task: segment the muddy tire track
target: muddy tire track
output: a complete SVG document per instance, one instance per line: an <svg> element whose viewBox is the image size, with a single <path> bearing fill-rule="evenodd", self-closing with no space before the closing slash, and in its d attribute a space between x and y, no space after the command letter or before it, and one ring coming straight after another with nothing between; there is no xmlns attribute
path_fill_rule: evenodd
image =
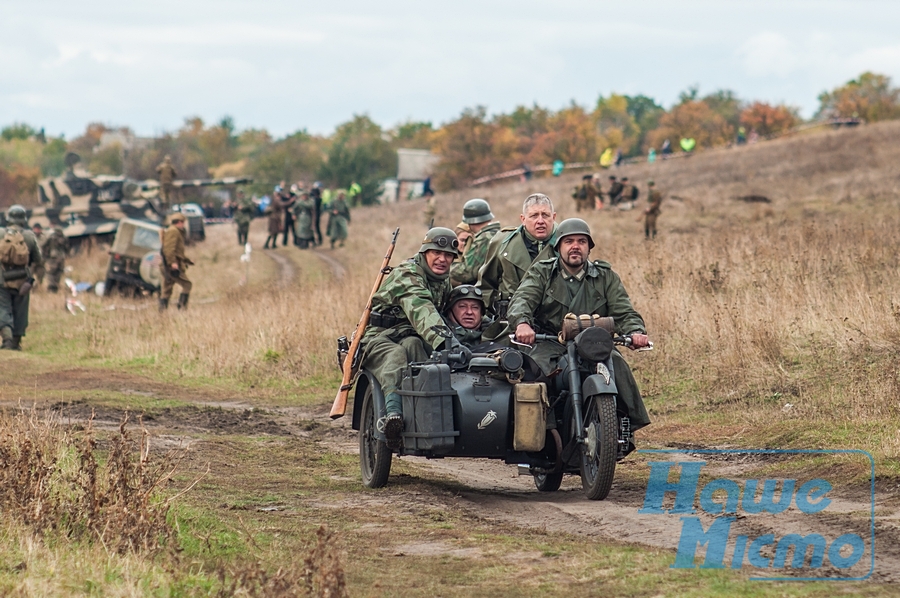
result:
<svg viewBox="0 0 900 598"><path fill-rule="evenodd" d="M279 287L287 287L293 285L296 278L296 268L290 259L272 250L264 250L265 255L271 258L279 266L279 271L277 283Z"/></svg>
<svg viewBox="0 0 900 598"><path fill-rule="evenodd" d="M339 281L343 280L346 274L346 270L342 264L338 260L317 248L313 252L328 265L332 273L334 280Z"/></svg>

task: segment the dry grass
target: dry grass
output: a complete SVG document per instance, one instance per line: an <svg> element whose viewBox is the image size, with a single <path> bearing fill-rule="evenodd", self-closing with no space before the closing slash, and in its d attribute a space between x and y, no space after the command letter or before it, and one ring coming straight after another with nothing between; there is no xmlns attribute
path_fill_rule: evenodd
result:
<svg viewBox="0 0 900 598"><path fill-rule="evenodd" d="M719 424L761 430L787 430L796 425L833 429L855 425L858 432L843 440L824 434L822 443L853 442L889 457L900 454L896 425L898 374L890 356L900 333L900 283L897 278L900 219L897 215L900 165L900 123L887 123L785 139L743 148L707 152L690 158L624 167L617 172L642 184L651 175L665 196L659 239L644 243L638 212L605 211L588 214L598 246L592 257L610 260L646 320L658 349L632 358L657 423L719 417ZM153 304L90 298L88 313L76 319L61 314L58 298L37 295L32 320L35 328L48 327L37 340L48 353L53 342L69 348L72 357L151 368L180 376L291 386L311 377L327 381L335 377L334 338L353 329L394 227L402 226L394 264L415 253L425 229L421 201L355 210L348 247L328 253L342 262L349 274L340 282L329 278L327 265L314 254L281 247L277 252L292 259L299 272L291 286L276 285L277 264L255 251L250 285L237 287L241 272L231 230L211 228L208 241L188 251L199 264L189 273L197 283L190 312L157 314ZM515 223L523 197L542 190L556 200L560 219L576 215L569 194L580 174L439 195L437 224L456 224L464 201L478 194L487 198L503 224ZM74 267L102 273L102 258L78 257ZM731 198L752 193L769 196L772 204L748 204ZM250 241L260 248L266 223L255 221ZM777 435L761 439L772 443L810 442ZM882 430L867 440L861 432L865 425ZM321 401L330 400L334 388L321 388Z"/></svg>

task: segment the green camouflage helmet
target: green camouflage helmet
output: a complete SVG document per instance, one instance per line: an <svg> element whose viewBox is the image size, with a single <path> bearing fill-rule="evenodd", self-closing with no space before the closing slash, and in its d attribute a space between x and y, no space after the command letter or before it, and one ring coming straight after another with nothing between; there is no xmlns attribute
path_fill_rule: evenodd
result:
<svg viewBox="0 0 900 598"><path fill-rule="evenodd" d="M450 253L456 256L460 255L458 250L459 244L458 239L454 231L448 228L440 227L434 227L427 232L418 253L424 253L430 249Z"/></svg>
<svg viewBox="0 0 900 598"><path fill-rule="evenodd" d="M7 209L6 216L6 220L11 224L15 224L23 227L27 226L27 211L20 205L16 204Z"/></svg>
<svg viewBox="0 0 900 598"><path fill-rule="evenodd" d="M463 222L470 224L478 224L490 221L494 218L489 203L483 199L471 199L464 204L463 211Z"/></svg>
<svg viewBox="0 0 900 598"><path fill-rule="evenodd" d="M584 220L577 218L571 218L565 220L559 224L556 234L556 243L554 247L558 251L561 240L566 236L577 235L584 235L588 237L589 247L591 249L595 246L589 226Z"/></svg>
<svg viewBox="0 0 900 598"><path fill-rule="evenodd" d="M482 312L484 312L486 308L484 303L482 290L471 284L463 284L453 288L449 296L446 307L448 313L455 303L464 299L471 299L480 302L482 306Z"/></svg>

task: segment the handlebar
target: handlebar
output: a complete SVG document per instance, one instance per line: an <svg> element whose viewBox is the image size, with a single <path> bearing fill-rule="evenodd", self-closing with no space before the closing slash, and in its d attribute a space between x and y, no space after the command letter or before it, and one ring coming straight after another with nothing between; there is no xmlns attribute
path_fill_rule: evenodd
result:
<svg viewBox="0 0 900 598"><path fill-rule="evenodd" d="M615 345L628 347L630 348L633 343L631 335L613 336L613 342ZM540 334L535 334L535 341L552 342L562 345L556 335ZM531 348L535 345L531 345L517 341L514 333L508 336L512 344L525 347ZM652 341L648 341L649 346L635 349L637 351L649 351L653 349L654 345Z"/></svg>

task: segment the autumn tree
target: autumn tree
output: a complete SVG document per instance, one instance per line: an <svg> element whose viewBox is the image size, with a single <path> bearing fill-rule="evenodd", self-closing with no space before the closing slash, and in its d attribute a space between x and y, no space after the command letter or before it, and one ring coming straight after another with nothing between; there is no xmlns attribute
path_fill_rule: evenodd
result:
<svg viewBox="0 0 900 598"><path fill-rule="evenodd" d="M549 117L545 132L537 134L532 138L532 146L525 158L527 162L534 164L543 164L561 160L566 163L596 161L604 148L604 140L598 131L591 114L575 103Z"/></svg>
<svg viewBox="0 0 900 598"><path fill-rule="evenodd" d="M318 169L319 178L330 185L346 188L355 182L362 188L358 201L364 204L377 203L382 191L382 181L397 174L397 153L388 140L390 137L368 115L355 115L352 120L338 126L332 137L326 160Z"/></svg>
<svg viewBox="0 0 900 598"><path fill-rule="evenodd" d="M446 189L463 186L473 179L483 175L510 169L520 165L522 156L519 146L519 138L513 129L487 119L486 107L480 107L465 109L459 118L443 126L438 135L438 152L442 158L435 171L434 182L439 189Z"/></svg>
<svg viewBox="0 0 900 598"><path fill-rule="evenodd" d="M816 114L817 118L840 117L844 118L860 117L870 122L900 118L900 89L892 87L890 77L866 71L857 78L829 92L824 92L819 95L820 106Z"/></svg>
<svg viewBox="0 0 900 598"><path fill-rule="evenodd" d="M629 155L640 137L640 129L633 114L629 113L629 97L613 93L608 98L600 97L594 111L594 116L599 134L602 136L602 143L609 147L621 149L624 154Z"/></svg>
<svg viewBox="0 0 900 598"><path fill-rule="evenodd" d="M783 105L773 106L764 102L754 102L743 110L740 115L740 124L747 128L765 136L776 134L786 131L796 126L799 119L797 110Z"/></svg>
<svg viewBox="0 0 900 598"><path fill-rule="evenodd" d="M721 115L715 112L704 101L688 100L672 108L672 110L660 117L660 127L648 134L647 140L651 147L660 147L665 139L669 139L674 149L678 147L678 141L683 138L693 138L698 148L706 148L725 144L733 138L734 130Z"/></svg>
<svg viewBox="0 0 900 598"><path fill-rule="evenodd" d="M249 173L255 179L251 190L260 194L272 192L273 186L282 181L289 183L300 181L309 181L315 177L323 162L323 144L321 139L312 136L303 129L274 142L265 143L265 136L259 134L252 136L254 143L258 144L256 149L249 157Z"/></svg>

